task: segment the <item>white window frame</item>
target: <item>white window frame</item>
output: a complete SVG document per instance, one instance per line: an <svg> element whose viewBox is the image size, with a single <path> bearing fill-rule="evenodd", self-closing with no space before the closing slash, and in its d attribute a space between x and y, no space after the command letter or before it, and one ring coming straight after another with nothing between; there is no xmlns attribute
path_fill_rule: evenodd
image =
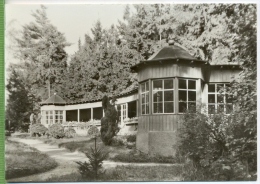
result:
<svg viewBox="0 0 260 184"><path fill-rule="evenodd" d="M141 90L140 88L141 94L140 98L141 100L141 115L148 115L150 111L149 102L150 99L149 98L150 98L149 93L149 81L147 81L142 83L141 84L140 86ZM146 90L142 91L142 87L143 83L145 87L145 89ZM144 99L145 101L143 104L142 98L143 94L144 95ZM145 110L143 114L143 111L143 106L144 104ZM148 110L147 111L146 105L148 106ZM148 99L148 102L147 100Z"/></svg>
<svg viewBox="0 0 260 184"><path fill-rule="evenodd" d="M55 116L55 121L53 122L58 123L62 123L63 121L63 111L61 110L55 110L55 112L54 110L55 114L54 118Z"/></svg>
<svg viewBox="0 0 260 184"><path fill-rule="evenodd" d="M186 91L186 109L189 110L188 107L189 102L194 103L195 103L195 107L197 103L196 101L197 99L197 94L196 94L197 88L197 84L196 86L197 80L198 79L192 79L182 78L178 78L178 113L181 114L186 113L184 112L180 112L180 102L184 102L185 101L180 101L180 97L179 92L182 91ZM189 91L195 91L196 99L195 97L195 101L189 101L188 95ZM179 81L181 80L185 80L186 82L187 89L180 89L179 86ZM189 89L189 85L188 87L189 82L187 81L194 81L195 83L195 89Z"/></svg>
<svg viewBox="0 0 260 184"><path fill-rule="evenodd" d="M152 110L153 114L174 114L175 112L175 101L174 103L175 95L175 89L174 91L175 84L174 86L175 81L174 78L167 78L163 79L157 79L152 81ZM166 101L167 102L172 102L173 104L173 112L169 113L165 113L164 106L165 100L164 99L164 91L173 91L173 101ZM155 103L159 103L157 102L154 102L154 92L160 92L158 91L162 91L162 102L159 102L162 103L162 113L154 112L154 107ZM166 80L172 80L173 84L173 88L171 89L165 89L164 86L164 81ZM162 89L154 90L154 82L157 81L162 81Z"/></svg>
<svg viewBox="0 0 260 184"><path fill-rule="evenodd" d="M219 105L223 105L224 109L223 109L225 114L228 114L226 113L227 111L226 106L229 105L231 105L233 110L233 108L234 108L232 103L227 103L226 96L227 95L229 95L226 92L226 85L230 85L230 83L212 83L208 83L208 89L209 89L209 85L213 85L214 84L215 86L215 91L213 92L209 92L209 90L208 91L208 103L207 108L208 114L213 114L209 112L209 105L214 105L215 107L215 112L214 114L218 113L218 107ZM210 93L212 95L214 94L215 98L215 103L209 103L209 97ZM219 93L219 90L217 88L218 85L224 85L224 89L223 93ZM218 103L218 95L223 95L223 103Z"/></svg>

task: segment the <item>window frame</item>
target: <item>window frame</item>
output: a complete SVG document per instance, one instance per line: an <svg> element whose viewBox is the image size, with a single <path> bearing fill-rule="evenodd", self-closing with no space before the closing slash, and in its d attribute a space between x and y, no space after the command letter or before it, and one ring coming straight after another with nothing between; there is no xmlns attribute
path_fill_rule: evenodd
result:
<svg viewBox="0 0 260 184"><path fill-rule="evenodd" d="M149 115L150 111L150 104L149 106L150 100L150 94L149 81L144 81L146 82L142 82L140 85L140 99L141 103L139 104L141 104L140 109L141 107L141 115ZM146 90L142 91L142 85L144 85L145 89ZM144 101L145 101L143 104L142 98L143 94L144 96ZM143 106L144 104L145 109L143 114L143 112ZM148 98L148 102L147 100ZM148 110L147 108L148 106Z"/></svg>
<svg viewBox="0 0 260 184"><path fill-rule="evenodd" d="M182 102L186 103L186 110L188 110L189 104L188 106L189 102L194 103L195 103L195 108L197 104L197 80L199 79L183 78L177 78L178 80L178 87L177 85L178 91L178 102L176 102L178 107L178 114L183 114L186 112L184 111L185 112L180 112L180 102ZM182 101L180 101L180 96L179 92L182 91L186 91L186 102ZM195 101L189 101L189 91L194 91L195 93ZM181 80L185 80L186 82L186 87L187 85L186 89L182 89L179 87L180 81ZM194 81L195 83L195 89L189 89L189 81Z"/></svg>
<svg viewBox="0 0 260 184"><path fill-rule="evenodd" d="M62 124L63 123L63 119L64 119L63 116L63 111L61 110L57 110L53 111L55 112L54 118L55 116L54 122L55 124L58 123ZM62 118L60 118L61 116ZM56 118L57 117L59 118Z"/></svg>
<svg viewBox="0 0 260 184"><path fill-rule="evenodd" d="M208 89L207 100L208 98L207 106L207 110L208 114L212 114L211 115L214 113L210 113L209 110L209 105L215 106L214 111L215 111L214 115L215 114L219 113L218 108L219 110L219 105L223 105L224 107L223 112L226 114L231 114L229 113L227 113L227 108L225 108L229 105L231 105L232 109L230 112L234 109L234 104L231 102L227 102L227 99L226 98L228 94L226 91L226 86L231 84L229 83L223 83L217 82L219 83L208 83ZM219 93L218 86L219 85L223 85L224 87L224 91L223 93ZM214 101L215 101L214 103L210 103L209 100L209 95L213 95L214 93ZM213 85L213 84L215 85L214 89L216 90L213 92L209 92L209 85ZM218 96L221 95L222 95L223 101L224 102L220 103L218 101Z"/></svg>
<svg viewBox="0 0 260 184"><path fill-rule="evenodd" d="M154 115L161 114L175 114L175 86L175 78L164 78L160 79L156 79L152 80L152 114L156 114ZM161 100L162 106L162 113L158 113L154 112L154 104L159 102L154 102L154 92L157 92L160 91L162 92L162 102ZM172 102L173 104L173 112L165 113L165 111L164 106L165 102ZM165 101L164 98L165 95L164 94L165 91L172 91L173 93L173 101ZM171 89L165 89L164 85L165 81L164 83L165 80L172 80L173 86L173 88ZM154 82L156 81L162 81L162 89L160 90L154 90Z"/></svg>

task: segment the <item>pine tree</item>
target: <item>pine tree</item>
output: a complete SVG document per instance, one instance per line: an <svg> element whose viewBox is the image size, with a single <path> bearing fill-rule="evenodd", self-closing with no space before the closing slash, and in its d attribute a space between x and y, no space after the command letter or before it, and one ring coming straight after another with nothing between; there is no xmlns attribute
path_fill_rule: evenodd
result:
<svg viewBox="0 0 260 184"><path fill-rule="evenodd" d="M49 85L51 89L49 93L57 92L61 96L63 96L63 85L62 87L64 73L66 73L67 61L67 54L64 49L68 44L63 34L59 32L55 26L51 24L47 16L45 6L40 6L42 7L32 14L36 21L30 23L23 26L20 37L15 37L17 47L13 48L17 54L17 58L21 61L20 66L24 71L25 75L27 75L27 82L32 88L36 90L36 94L44 99L48 98Z"/></svg>
<svg viewBox="0 0 260 184"><path fill-rule="evenodd" d="M9 94L8 96L6 110L6 119L11 122L12 126L17 129L22 129L23 131L27 131L29 126L30 120L29 122L29 117L32 112L34 112L33 105L29 98L29 93L25 88L23 82L23 81L19 75L16 70L11 67L10 70L10 76L8 80L8 85L7 83L6 88Z"/></svg>

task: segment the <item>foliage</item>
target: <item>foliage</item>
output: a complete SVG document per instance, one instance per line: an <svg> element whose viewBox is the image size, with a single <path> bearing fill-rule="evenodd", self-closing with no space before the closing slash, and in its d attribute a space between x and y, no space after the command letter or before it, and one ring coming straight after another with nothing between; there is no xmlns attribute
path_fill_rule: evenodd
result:
<svg viewBox="0 0 260 184"><path fill-rule="evenodd" d="M65 136L65 137L70 138L71 138L75 137L76 133L77 132L73 129L75 128L69 127L67 129L66 128L64 132Z"/></svg>
<svg viewBox="0 0 260 184"><path fill-rule="evenodd" d="M100 176L98 180L94 180L97 181L130 181L179 181L181 173L180 174L181 168L182 167L173 165L174 166L136 166L133 165L129 166L117 166L114 168L108 168L105 173ZM82 181L83 182L87 180L83 179L82 179L78 173L71 173L71 174L64 176L54 176L50 177L47 181L52 182L61 182L59 181L68 182L74 182L78 181L78 182Z"/></svg>
<svg viewBox="0 0 260 184"><path fill-rule="evenodd" d="M5 157L6 169L5 176L6 180L14 178L23 177L33 174L45 172L54 168L57 166L57 162L55 160L51 158L47 155L39 152L39 151L24 144L15 142L6 139L5 144Z"/></svg>
<svg viewBox="0 0 260 184"><path fill-rule="evenodd" d="M96 126L95 125L91 126L88 130L88 135L92 137L95 137L100 136L100 132Z"/></svg>
<svg viewBox="0 0 260 184"><path fill-rule="evenodd" d="M229 115L222 113L211 115L204 114L199 112L193 113L186 112L183 116L181 121L182 127L180 130L178 150L180 154L185 156L192 161L189 164L194 166L192 172L197 180L226 180L249 179L249 172L251 173L256 171L256 145L252 142L246 142L245 140L252 138L250 134L245 134L245 129L241 129L238 125L239 120L243 114L236 114L236 113ZM244 140L236 139L237 135L239 137L243 136ZM240 168L244 168L244 170L240 172ZM186 175L192 177L192 173ZM197 176L201 174L201 178Z"/></svg>
<svg viewBox="0 0 260 184"><path fill-rule="evenodd" d="M118 162L122 162L137 163L176 163L176 159L174 157L170 156L162 156L158 154L148 154L135 150L134 150L127 153L122 154L118 154L111 158L111 160Z"/></svg>
<svg viewBox="0 0 260 184"><path fill-rule="evenodd" d="M100 129L101 134L101 138L104 144L106 145L110 145L112 141L112 138L117 134L119 130L118 125L118 114L113 103L114 103L112 99L112 104L110 103L110 99L106 96L104 96L102 102L102 106L105 113L105 115L101 120L101 131Z"/></svg>
<svg viewBox="0 0 260 184"><path fill-rule="evenodd" d="M28 125L24 127L23 125L27 123L25 122L30 122L29 119L30 113L31 113L33 109L33 105L30 100L28 96L29 95L28 91L24 88L23 82L17 71L14 68L10 67L9 69L11 73L6 86L7 92L8 90L9 95L7 100L6 113L5 113L7 121L10 121L11 125L17 129L18 129L22 128L24 131L28 131Z"/></svg>
<svg viewBox="0 0 260 184"><path fill-rule="evenodd" d="M93 150L92 146L90 152L91 153L85 152L85 154L89 160L89 162L76 162L78 165L78 169L83 179L93 180L94 179L98 179L98 177L104 173L101 169L102 169L102 163L108 156L108 152L105 152L101 149L103 148L97 148L96 145L96 140L95 142L95 146Z"/></svg>
<svg viewBox="0 0 260 184"><path fill-rule="evenodd" d="M57 123L56 123L52 125L51 125L48 130L48 131L50 135L51 136L57 139L62 138L65 136L64 128L61 124Z"/></svg>
<svg viewBox="0 0 260 184"><path fill-rule="evenodd" d="M136 142L136 135L127 135L126 138L127 142Z"/></svg>
<svg viewBox="0 0 260 184"><path fill-rule="evenodd" d="M37 98L47 99L48 95L48 91L49 85L51 86L51 93L56 92L63 97L63 91L64 93L63 84L63 77L66 72L67 62L67 54L64 49L68 44L63 34L57 30L55 26L51 24L49 19L48 19L45 6L41 6L41 8L32 13L32 17L36 20L27 24L23 25L22 30L17 34L13 34L14 39L12 50L15 57L22 62L14 65L21 71L24 81L24 85L29 92Z"/></svg>
<svg viewBox="0 0 260 184"><path fill-rule="evenodd" d="M30 132L31 136L37 136L35 135L39 136L44 135L48 130L44 125L40 124L33 124L31 125L30 126Z"/></svg>

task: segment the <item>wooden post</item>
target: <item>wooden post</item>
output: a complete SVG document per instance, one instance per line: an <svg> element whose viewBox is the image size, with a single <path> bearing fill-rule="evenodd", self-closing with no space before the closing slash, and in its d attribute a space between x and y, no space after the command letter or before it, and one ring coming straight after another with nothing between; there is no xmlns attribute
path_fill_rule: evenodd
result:
<svg viewBox="0 0 260 184"><path fill-rule="evenodd" d="M93 108L91 108L91 119L93 122Z"/></svg>
<svg viewBox="0 0 260 184"><path fill-rule="evenodd" d="M64 110L63 113L63 122L66 122L66 110Z"/></svg>
<svg viewBox="0 0 260 184"><path fill-rule="evenodd" d="M80 121L80 109L77 110L78 114L77 112L77 119L79 123Z"/></svg>
<svg viewBox="0 0 260 184"><path fill-rule="evenodd" d="M179 103L178 98L179 100L178 85L178 78L175 77L174 82L174 113L177 114L178 114L179 110Z"/></svg>

